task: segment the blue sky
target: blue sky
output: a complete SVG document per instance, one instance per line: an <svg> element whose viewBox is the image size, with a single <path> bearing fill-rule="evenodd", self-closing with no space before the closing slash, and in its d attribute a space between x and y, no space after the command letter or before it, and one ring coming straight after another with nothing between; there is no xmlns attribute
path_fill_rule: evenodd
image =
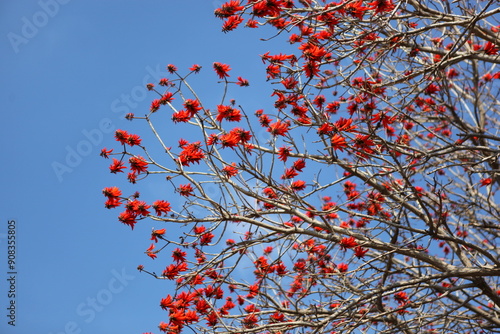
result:
<svg viewBox="0 0 500 334"><path fill-rule="evenodd" d="M12 1L0 1L0 33L2 74L0 78L1 131L3 139L0 151L3 161L0 175L3 194L0 204L0 274L4 277L0 286L0 332L7 334L28 333L130 333L157 332L157 323L167 320L166 313L158 307L160 299L171 292L169 286L135 270L137 265L152 262L144 253L153 223L146 222L132 231L115 220L120 211L104 209L103 187L127 185L123 177L107 173L108 162L98 156L102 147L116 147L112 129L122 128L133 132L138 125L122 119L124 111L144 114L155 96L145 93L144 84L165 75L165 65L172 63L184 70L196 63L206 67L197 84L206 99L219 98L221 93L210 65L215 61L231 64L233 77L240 75L250 80L249 90L236 96L242 103L258 110L267 99L255 99L266 85L264 67L258 55L272 49L273 43L259 41L264 31L244 29L227 34L221 33L221 21L213 16L213 10L223 2L204 0L92 1L70 0ZM8 325L7 247L6 249L8 219L16 220L16 327Z"/></svg>

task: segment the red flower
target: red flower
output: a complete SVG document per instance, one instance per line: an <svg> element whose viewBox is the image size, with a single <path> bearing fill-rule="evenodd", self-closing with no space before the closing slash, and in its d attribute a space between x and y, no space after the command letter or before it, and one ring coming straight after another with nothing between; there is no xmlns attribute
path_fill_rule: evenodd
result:
<svg viewBox="0 0 500 334"><path fill-rule="evenodd" d="M145 161L143 157L138 156L134 156L129 159L129 163L131 164L131 169L133 172L137 172L139 175L141 172L145 172L147 171L148 163Z"/></svg>
<svg viewBox="0 0 500 334"><path fill-rule="evenodd" d="M290 187L293 191L299 191L304 190L306 186L305 181L299 180L293 181Z"/></svg>
<svg viewBox="0 0 500 334"><path fill-rule="evenodd" d="M255 20L248 20L246 24L246 27L253 28L257 28L258 26L258 22Z"/></svg>
<svg viewBox="0 0 500 334"><path fill-rule="evenodd" d="M167 70L171 73L175 73L177 71L177 67L175 65L169 64L167 66Z"/></svg>
<svg viewBox="0 0 500 334"><path fill-rule="evenodd" d="M279 150L278 155L278 159L284 162L286 162L291 152L292 151L290 147L281 147Z"/></svg>
<svg viewBox="0 0 500 334"><path fill-rule="evenodd" d="M232 0L225 3L219 8L217 8L214 12L215 16L221 18L225 18L229 17L233 15L237 12L242 10L245 8L242 6L240 6L240 2L237 0Z"/></svg>
<svg viewBox="0 0 500 334"><path fill-rule="evenodd" d="M164 105L171 102L174 98L173 99L173 94L170 92L166 92L160 99L160 103Z"/></svg>
<svg viewBox="0 0 500 334"><path fill-rule="evenodd" d="M340 13L345 15L346 14L361 20L363 19L364 11L365 11L370 8L369 7L365 7L363 6L363 2L364 1L360 0L359 1L353 2L352 1L347 3L343 8L339 10L339 14Z"/></svg>
<svg viewBox="0 0 500 334"><path fill-rule="evenodd" d="M240 16L238 16L234 15L227 18L223 25L222 30L225 33L229 31L231 31L237 28L239 24L243 22L245 20Z"/></svg>
<svg viewBox="0 0 500 334"><path fill-rule="evenodd" d="M225 166L222 170L222 171L225 175L225 176L229 178L238 174L238 170L235 163L230 164L232 165Z"/></svg>
<svg viewBox="0 0 500 334"><path fill-rule="evenodd" d="M150 107L150 111L154 113L155 112L160 108L161 102L159 99L154 99L156 100L153 100Z"/></svg>
<svg viewBox="0 0 500 334"><path fill-rule="evenodd" d="M134 200L130 201L126 204L127 211L128 210L132 212L137 215L145 216L149 215L150 212L148 210L151 206L146 204L144 201Z"/></svg>
<svg viewBox="0 0 500 334"><path fill-rule="evenodd" d="M310 43L306 43L299 46L300 51L301 50L302 50L304 57L312 61L321 61L321 59L327 55L327 51L322 47L318 47L317 45Z"/></svg>
<svg viewBox="0 0 500 334"><path fill-rule="evenodd" d="M130 183L135 184L136 182L137 174L134 172L130 172L132 173L128 173L127 178L128 179Z"/></svg>
<svg viewBox="0 0 500 334"><path fill-rule="evenodd" d="M172 114L172 121L175 123L181 123L179 122L185 123L192 119L190 118L192 117L190 112L186 110L181 110Z"/></svg>
<svg viewBox="0 0 500 334"><path fill-rule="evenodd" d="M184 103L185 108L190 114L190 116L194 116L198 111L202 109L198 100L188 99L186 99Z"/></svg>
<svg viewBox="0 0 500 334"><path fill-rule="evenodd" d="M167 297L162 299L160 303L161 308L165 310L169 308L173 307L173 301L171 295L167 295Z"/></svg>
<svg viewBox="0 0 500 334"><path fill-rule="evenodd" d="M141 140L139 136L134 134L130 134L127 138L126 141L130 146L139 145L140 145L141 141Z"/></svg>
<svg viewBox="0 0 500 334"><path fill-rule="evenodd" d="M430 84L425 90L425 94L427 95L431 95L436 93L436 92L440 91L440 87L434 84Z"/></svg>
<svg viewBox="0 0 500 334"><path fill-rule="evenodd" d="M335 150L340 149L338 150L343 151L343 148L347 146L347 144L345 140L345 138L338 134L334 134L331 139L332 148Z"/></svg>
<svg viewBox="0 0 500 334"><path fill-rule="evenodd" d="M341 263L337 265L337 268L339 272L346 272L348 269L348 265L344 263Z"/></svg>
<svg viewBox="0 0 500 334"><path fill-rule="evenodd" d="M358 245L355 238L353 237L343 237L339 243L339 244L341 248L346 249L354 247Z"/></svg>
<svg viewBox="0 0 500 334"><path fill-rule="evenodd" d="M189 68L189 70L194 72L197 73L201 70L202 67L200 65L196 64L193 65L193 66Z"/></svg>
<svg viewBox="0 0 500 334"><path fill-rule="evenodd" d="M274 199L278 198L278 196L275 191L271 188L265 188L264 187L263 192L269 199Z"/></svg>
<svg viewBox="0 0 500 334"><path fill-rule="evenodd" d="M167 229L162 229L158 230L153 230L151 235L151 239L149 240L155 240L153 241L158 242L158 237L163 238L162 236L165 234L166 230Z"/></svg>
<svg viewBox="0 0 500 334"><path fill-rule="evenodd" d="M119 206L122 204L120 199L116 197L110 197L106 200L105 205L105 207L108 209L114 208Z"/></svg>
<svg viewBox="0 0 500 334"><path fill-rule="evenodd" d="M121 144L125 144L129 135L126 131L118 129L118 130L115 131L115 139L121 143Z"/></svg>
<svg viewBox="0 0 500 334"><path fill-rule="evenodd" d="M107 187L103 189L102 193L107 197L113 198L111 197L118 197L122 195L122 193L120 189L116 187Z"/></svg>
<svg viewBox="0 0 500 334"><path fill-rule="evenodd" d="M204 159L205 157L204 153L203 152L200 148L200 142L196 142L185 146L183 151L181 152L179 156L179 160L183 166L189 166L190 164L195 162L199 164L200 160Z"/></svg>
<svg viewBox="0 0 500 334"><path fill-rule="evenodd" d="M225 147L229 147L234 148L240 141L240 137L235 133L231 132L220 136L220 141L223 148Z"/></svg>
<svg viewBox="0 0 500 334"><path fill-rule="evenodd" d="M287 122L282 122L279 120L274 123L270 125L269 124L268 132L269 132L274 136L280 135L283 136L288 132L289 123Z"/></svg>
<svg viewBox="0 0 500 334"><path fill-rule="evenodd" d="M491 184L493 182L492 178L484 178L480 180L480 185L481 183L480 187L486 186Z"/></svg>
<svg viewBox="0 0 500 334"><path fill-rule="evenodd" d="M188 197L189 196L193 196L194 189L192 187L190 183L185 185L180 185L177 189L180 195Z"/></svg>
<svg viewBox="0 0 500 334"><path fill-rule="evenodd" d="M223 64L218 62L214 62L213 65L213 67L220 79L225 79L223 78L228 77L230 76L226 73L231 70L230 66L226 64Z"/></svg>
<svg viewBox="0 0 500 334"><path fill-rule="evenodd" d="M212 240L214 236L212 233L208 232L208 233L203 234L200 239L200 245L208 245Z"/></svg>
<svg viewBox="0 0 500 334"><path fill-rule="evenodd" d="M109 158L109 154L113 151L113 149L109 150L106 150L106 148L103 148L101 151L100 156L104 157L105 158Z"/></svg>
<svg viewBox="0 0 500 334"><path fill-rule="evenodd" d="M235 109L230 106L217 105L218 114L216 118L217 122L222 122L223 118L229 121L233 121L238 122L241 120L241 111L237 109Z"/></svg>
<svg viewBox="0 0 500 334"><path fill-rule="evenodd" d="M352 125L352 119L349 118L349 119L340 118L339 120L334 123L335 128L337 131L356 132L355 130L357 127L356 125Z"/></svg>
<svg viewBox="0 0 500 334"><path fill-rule="evenodd" d="M400 291L394 294L394 299L400 303L404 303L408 300L408 296L407 296L406 292Z"/></svg>
<svg viewBox="0 0 500 334"><path fill-rule="evenodd" d="M355 256L359 258L363 258L368 251L368 249L365 249L360 246L357 246L354 250L354 252Z"/></svg>
<svg viewBox="0 0 500 334"><path fill-rule="evenodd" d="M238 77L238 82L236 84L242 87L250 86L249 85L249 84L248 80L241 78L243 77Z"/></svg>
<svg viewBox="0 0 500 334"><path fill-rule="evenodd" d="M298 175L297 171L292 167L285 170L285 173L280 177L283 179L289 179L293 178Z"/></svg>
<svg viewBox="0 0 500 334"><path fill-rule="evenodd" d="M486 42L483 49L484 49L484 52L489 55L494 55L498 54L498 48L497 50L496 45L490 42Z"/></svg>
<svg viewBox="0 0 500 334"><path fill-rule="evenodd" d="M186 257L187 253L183 251L179 248L177 248L172 252L172 256L174 260L175 261L178 263L187 261L186 260Z"/></svg>
<svg viewBox="0 0 500 334"><path fill-rule="evenodd" d="M245 143L249 141L250 140L252 136L250 133L250 131L244 130L240 128L234 128L229 132L235 135L239 138L239 142Z"/></svg>
<svg viewBox="0 0 500 334"><path fill-rule="evenodd" d="M111 173L124 172L121 170L126 168L123 164L123 162L118 160L114 158L113 157L113 162L110 166L109 168Z"/></svg>
<svg viewBox="0 0 500 334"><path fill-rule="evenodd" d="M395 7L394 3L390 0L376 0L367 4L372 7L368 8L374 10L375 10L375 14L378 14L384 12L388 12L392 11Z"/></svg>
<svg viewBox="0 0 500 334"><path fill-rule="evenodd" d="M202 225L198 226L196 226L193 228L193 232L196 234L201 234L205 232L206 231L206 227Z"/></svg>
<svg viewBox="0 0 500 334"><path fill-rule="evenodd" d="M334 130L333 126L329 123L327 122L325 122L318 128L317 133L321 135L327 134L333 131Z"/></svg>
<svg viewBox="0 0 500 334"><path fill-rule="evenodd" d="M137 223L136 219L137 215L134 213L129 211L125 211L120 214L118 218L121 223L128 225L133 229L135 224Z"/></svg>
<svg viewBox="0 0 500 334"><path fill-rule="evenodd" d="M293 165L293 168L299 172L302 172L302 169L305 168L306 162L305 164L305 159L300 159L296 161L295 161Z"/></svg>
<svg viewBox="0 0 500 334"><path fill-rule="evenodd" d="M166 201L162 200L158 200L154 202L152 206L155 211L156 211L156 215L161 216L162 213L166 213L171 211L170 203Z"/></svg>

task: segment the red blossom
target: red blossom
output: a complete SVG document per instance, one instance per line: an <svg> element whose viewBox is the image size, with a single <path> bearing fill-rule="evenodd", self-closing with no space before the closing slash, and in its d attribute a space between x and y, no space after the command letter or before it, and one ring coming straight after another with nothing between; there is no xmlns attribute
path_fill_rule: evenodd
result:
<svg viewBox="0 0 500 334"><path fill-rule="evenodd" d="M213 67L220 79L224 79L225 77L229 77L229 75L227 72L231 70L230 66L226 64L223 64L218 62L214 62L213 65Z"/></svg>
<svg viewBox="0 0 500 334"><path fill-rule="evenodd" d="M237 28L244 20L241 16L234 15L227 18L222 27L222 31L225 33L233 30Z"/></svg>
<svg viewBox="0 0 500 334"><path fill-rule="evenodd" d="M190 112L186 110L180 110L178 111L173 113L172 116L172 121L175 123L185 123L191 120L192 117Z"/></svg>
<svg viewBox="0 0 500 334"><path fill-rule="evenodd" d="M201 234L205 232L206 231L206 227L202 225L198 226L196 226L193 228L193 232L196 234Z"/></svg>
<svg viewBox="0 0 500 334"><path fill-rule="evenodd" d="M167 66L167 70L171 73L175 73L177 71L177 67L175 65L169 64Z"/></svg>
<svg viewBox="0 0 500 334"><path fill-rule="evenodd" d="M200 245L207 245L211 242L214 236L212 233L208 232L208 233L203 234L200 239Z"/></svg>
<svg viewBox="0 0 500 334"><path fill-rule="evenodd" d="M236 84L242 87L250 86L249 85L249 84L248 80L241 78L243 77L238 77L237 80L238 80Z"/></svg>
<svg viewBox="0 0 500 334"><path fill-rule="evenodd" d="M109 158L109 154L114 150L112 149L108 150L105 148L104 147L101 151L100 156L101 156L105 158Z"/></svg>
<svg viewBox="0 0 500 334"><path fill-rule="evenodd" d="M345 249L352 248L358 245L356 239L353 237L344 237L340 240L339 244L341 248Z"/></svg>
<svg viewBox="0 0 500 334"><path fill-rule="evenodd" d="M116 197L114 198L121 196L122 194L121 190L117 187L105 187L102 192L105 196L111 198Z"/></svg>
<svg viewBox="0 0 500 334"><path fill-rule="evenodd" d="M376 0L370 3L366 4L372 7L368 8L371 9L375 11L375 14L379 14L385 12L389 12L396 8L392 0Z"/></svg>
<svg viewBox="0 0 500 334"><path fill-rule="evenodd" d="M281 135L279 136L283 136L288 133L289 127L289 123L287 122L283 122L279 120L274 123L269 125L268 132L269 132L274 136Z"/></svg>
<svg viewBox="0 0 500 334"><path fill-rule="evenodd" d="M180 185L177 189L177 190L179 193L181 195L186 197L195 195L194 194L194 190L191 184L189 183L190 184Z"/></svg>
<svg viewBox="0 0 500 334"><path fill-rule="evenodd" d="M105 203L105 207L108 209L114 208L119 206L123 203L121 203L121 199L116 197L109 197L106 201Z"/></svg>
<svg viewBox="0 0 500 334"><path fill-rule="evenodd" d="M347 147L347 142L346 144L345 138L338 134L334 134L331 139L331 144L333 149L343 151L344 148Z"/></svg>
<svg viewBox="0 0 500 334"><path fill-rule="evenodd" d="M151 239L149 240L152 240L156 242L158 242L158 237L162 238L166 231L166 229L162 229L158 230L153 230L151 235Z"/></svg>
<svg viewBox="0 0 500 334"><path fill-rule="evenodd" d="M237 146L240 141L240 138L237 133L231 132L230 133L224 134L219 137L220 141L221 144L223 148L228 147L233 148Z"/></svg>
<svg viewBox="0 0 500 334"><path fill-rule="evenodd" d="M131 170L136 173L139 174L147 171L148 164L144 159L143 157L138 156L134 156L129 159L129 162L131 166Z"/></svg>
<svg viewBox="0 0 500 334"><path fill-rule="evenodd" d="M219 105L217 106L218 114L216 118L217 121L220 122L225 119L225 120L235 122L239 122L241 119L241 111L230 106Z"/></svg>
<svg viewBox="0 0 500 334"><path fill-rule="evenodd" d="M305 189L306 185L305 181L299 180L297 180L291 183L290 188L294 191L300 191Z"/></svg>
<svg viewBox="0 0 500 334"><path fill-rule="evenodd" d="M492 178L484 178L480 180L480 187L486 186L492 184L493 181Z"/></svg>
<svg viewBox="0 0 500 334"><path fill-rule="evenodd" d="M155 211L157 216L161 216L161 215L171 211L170 203L166 201L162 200L158 200L154 202L152 206Z"/></svg>
<svg viewBox="0 0 500 334"><path fill-rule="evenodd" d="M286 162L289 156L292 151L293 150L289 147L280 147L279 151L278 152L278 159L284 162Z"/></svg>
<svg viewBox="0 0 500 334"><path fill-rule="evenodd" d="M113 163L111 164L109 168L111 173L114 173L123 172L122 169L126 169L126 168L123 164L123 162L118 160L114 158L113 159Z"/></svg>
<svg viewBox="0 0 500 334"><path fill-rule="evenodd" d="M345 263L341 263L337 265L337 268L339 272L347 272L348 268L348 265Z"/></svg>
<svg viewBox="0 0 500 334"><path fill-rule="evenodd" d="M196 114L202 109L198 100L188 99L187 98L184 102L184 106L187 111L188 111L190 116L192 117Z"/></svg>
<svg viewBox="0 0 500 334"><path fill-rule="evenodd" d="M365 249L360 246L356 246L354 250L354 255L359 258L363 258L368 251L368 249Z"/></svg>
<svg viewBox="0 0 500 334"><path fill-rule="evenodd" d="M186 261L186 257L187 253L183 251L179 248L176 248L172 253L172 257L176 263L184 262Z"/></svg>
<svg viewBox="0 0 500 334"><path fill-rule="evenodd" d="M145 216L149 215L150 212L148 210L151 206L146 204L144 201L140 201L135 199L130 201L125 205L127 209L128 210L139 216Z"/></svg>
<svg viewBox="0 0 500 334"><path fill-rule="evenodd" d="M179 154L179 159L180 163L184 166L188 166L193 163L198 163L199 165L200 160L201 160L205 158L205 154L203 152L200 147L200 142L196 142L185 146L183 151Z"/></svg>
<svg viewBox="0 0 500 334"><path fill-rule="evenodd" d="M199 66L201 65L195 64L193 65L191 65L193 66L189 68L189 70L195 73L198 73L201 69L203 67Z"/></svg>
<svg viewBox="0 0 500 334"><path fill-rule="evenodd" d="M150 107L150 111L154 113L155 112L160 108L161 102L159 99L154 99L156 100L153 100Z"/></svg>
<svg viewBox="0 0 500 334"><path fill-rule="evenodd" d="M240 2L237 0L231 0L221 5L221 7L216 9L214 12L215 16L221 18L227 18L234 15L235 13L244 9L244 7L240 6Z"/></svg>
<svg viewBox="0 0 500 334"><path fill-rule="evenodd" d="M293 165L293 168L299 172L303 172L302 171L306 164L305 159L298 159L300 160L296 160Z"/></svg>
<svg viewBox="0 0 500 334"><path fill-rule="evenodd" d="M137 223L136 219L137 215L135 213L128 211L124 211L126 212L122 212L118 217L119 221L129 226L133 229L135 224Z"/></svg>
<svg viewBox="0 0 500 334"><path fill-rule="evenodd" d="M283 179L289 179L293 178L299 174L297 172L293 167L291 168L286 169L284 173L281 177Z"/></svg>
<svg viewBox="0 0 500 334"><path fill-rule="evenodd" d="M126 131L118 129L118 130L115 131L115 139L121 143L121 144L125 144L127 141L127 137L128 139L129 135Z"/></svg>
<svg viewBox="0 0 500 334"><path fill-rule="evenodd" d="M492 43L488 41L489 42L486 42L483 48L484 52L488 55L494 55L498 54L498 50L495 44Z"/></svg>
<svg viewBox="0 0 500 334"><path fill-rule="evenodd" d="M225 166L222 170L223 174L227 177L230 178L238 174L238 170L235 163L230 164L232 165Z"/></svg>

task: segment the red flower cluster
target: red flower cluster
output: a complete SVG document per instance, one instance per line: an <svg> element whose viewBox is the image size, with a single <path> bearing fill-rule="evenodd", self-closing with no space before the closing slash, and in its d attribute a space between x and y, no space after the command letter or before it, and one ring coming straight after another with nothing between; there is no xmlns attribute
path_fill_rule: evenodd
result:
<svg viewBox="0 0 500 334"><path fill-rule="evenodd" d="M139 136L134 134L130 134L127 132L123 130L116 130L115 133L115 139L121 143L122 144L126 144L130 146L139 145L141 144L141 140Z"/></svg>
<svg viewBox="0 0 500 334"><path fill-rule="evenodd" d="M193 163L198 163L198 165L200 161L205 158L205 154L203 152L200 147L200 142L196 142L194 143L188 144L183 147L183 151L179 154L179 159L180 163L184 166L188 166Z"/></svg>
<svg viewBox="0 0 500 334"><path fill-rule="evenodd" d="M229 72L231 69L229 65L220 63L218 62L214 62L213 65L213 67L220 79L225 79L223 78L229 77L229 74L226 72Z"/></svg>
<svg viewBox="0 0 500 334"><path fill-rule="evenodd" d="M239 122L241 119L241 111L230 106L219 105L217 106L218 114L216 118L217 121L220 122L225 119L225 120L235 122Z"/></svg>

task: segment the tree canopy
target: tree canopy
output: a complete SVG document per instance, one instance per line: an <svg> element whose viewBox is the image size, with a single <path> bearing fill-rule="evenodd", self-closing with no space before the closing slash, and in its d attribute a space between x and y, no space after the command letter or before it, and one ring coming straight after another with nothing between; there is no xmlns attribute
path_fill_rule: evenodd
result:
<svg viewBox="0 0 500 334"><path fill-rule="evenodd" d="M148 85L152 98L151 108L142 115L127 114L127 119L147 123L164 153L153 155L147 144L132 130L116 130L115 137L122 149L102 149L101 156L112 158L111 173L128 172L127 180L138 187L149 182L164 186L166 197L147 204L138 193L125 194L116 186L105 188L106 208L124 208L117 219L132 228L137 224L165 224L153 230L146 254L156 262L137 268L157 279L172 281L176 291L159 297L159 306L167 312L158 329L167 333L500 333L500 251L498 247L500 209L496 192L500 184L500 120L499 85L500 8L497 1L344 0L339 2L312 0L231 0L215 10L224 31L271 26L293 46L283 45L283 53L261 55L274 104L249 111L230 95L250 84L243 73L233 73L229 64L213 62L214 82L224 93L218 105L205 104L190 83L202 68L179 69L168 64L169 77ZM161 137L160 127L184 127L186 138ZM169 116L170 123L157 122L161 113Z"/></svg>

